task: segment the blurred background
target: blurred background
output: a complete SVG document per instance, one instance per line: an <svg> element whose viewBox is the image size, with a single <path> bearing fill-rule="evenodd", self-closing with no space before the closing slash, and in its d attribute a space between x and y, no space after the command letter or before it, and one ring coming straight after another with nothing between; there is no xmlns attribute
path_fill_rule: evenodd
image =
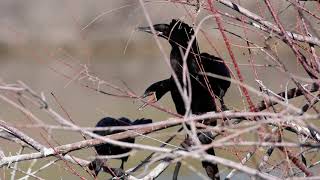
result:
<svg viewBox="0 0 320 180"><path fill-rule="evenodd" d="M105 1L95 0L88 1L84 0L30 0L26 1L14 0L0 0L0 80L4 83L15 83L19 79L38 92L43 92L48 100L55 109L65 115L59 104L63 106L75 123L80 126L94 126L98 120L105 116L121 117L125 116L133 119L142 117L151 118L158 122L171 116L149 106L142 111L138 110L141 102L130 99L113 97L98 93L79 84L79 81L98 88L97 81L90 81L86 78L80 79L79 74L86 66L90 73L105 81L110 82L122 88L128 88L140 96L151 83L170 77L170 72L152 36L135 30L136 26L147 25L144 14L138 1L128 0L109 0ZM203 9L199 12L193 7L177 3L171 3L160 1L147 1L146 6L154 23L170 23L172 18L179 18L190 24L197 23L210 13ZM275 63L257 49L252 49L252 58L257 67L259 79L269 88L275 92L282 92L288 87L294 87L287 75L272 67ZM234 70L223 40L214 19L209 19L202 26L204 33L199 33L197 37L202 51L221 56L230 66ZM253 71L249 63L249 53L245 42L229 34L232 44L232 49L235 53L246 83L251 86L257 88ZM271 38L270 45L275 48L280 58L287 66L290 72L298 76L307 77L289 48L274 38ZM295 32L296 18L296 11L285 1L272 1L287 29ZM0 102L0 118L15 125L31 124L27 118L4 102ZM243 110L247 108L236 85L233 85L226 95L226 104L233 109ZM82 139L81 134L62 131L54 131L52 145L71 143ZM242 0L240 4L258 15L265 8L264 3L254 0ZM266 46L264 37L258 33L250 30L246 33L250 40L262 47ZM0 145L4 152L14 154L18 151L13 144L0 140ZM245 29L230 25L230 19L224 18L225 27L229 30L243 36ZM59 178L66 179L79 179L71 173L64 170L65 166L59 166ZM170 96L167 95L157 103L175 112ZM41 136L42 130L36 129L19 128L45 142ZM172 129L165 133L156 133L152 136L165 140L176 130ZM94 156L94 151L90 149L73 153L82 157ZM39 173L43 178L56 179L57 175L53 167L51 173ZM198 176L193 173L188 173L184 167L181 176L193 179ZM221 150L217 155L236 159L232 153ZM314 12L319 13L319 7L309 3L306 7ZM237 15L229 9L216 3L219 10ZM130 167L137 162L137 158L129 158L126 168ZM39 115L46 123L55 124L55 122L40 113ZM169 55L170 48L167 42L162 40L162 44ZM161 177L165 179L171 177L172 173L170 169ZM272 21L271 16L267 13L262 13L265 20ZM140 138L138 142L158 144ZM203 173L200 163L195 163L195 167ZM262 99L252 94L253 99L257 102ZM107 87L101 87L106 91L112 91ZM316 29L319 33L319 24L315 24ZM136 157L144 156L139 152ZM52 97L53 93L59 102ZM262 33L266 38L269 34ZM296 103L300 106L299 98ZM23 162L26 166L30 162Z"/></svg>

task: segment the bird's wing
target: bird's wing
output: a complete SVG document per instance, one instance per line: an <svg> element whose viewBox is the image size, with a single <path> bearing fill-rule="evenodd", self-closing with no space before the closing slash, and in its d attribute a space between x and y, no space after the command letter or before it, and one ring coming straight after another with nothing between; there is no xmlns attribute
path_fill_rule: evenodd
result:
<svg viewBox="0 0 320 180"><path fill-rule="evenodd" d="M227 80L224 80L218 77L214 77L211 75L210 77L210 74L221 76L228 78L231 78L229 69L221 58L211 55L207 53L201 53L200 55L201 59L201 63L205 72L199 72L199 74L203 75L207 75L210 85L214 93L222 99L222 98L225 94L227 90L230 86L231 82Z"/></svg>
<svg viewBox="0 0 320 180"><path fill-rule="evenodd" d="M139 125L152 123L152 120L150 119L141 118L143 119L138 119L133 122L133 125Z"/></svg>

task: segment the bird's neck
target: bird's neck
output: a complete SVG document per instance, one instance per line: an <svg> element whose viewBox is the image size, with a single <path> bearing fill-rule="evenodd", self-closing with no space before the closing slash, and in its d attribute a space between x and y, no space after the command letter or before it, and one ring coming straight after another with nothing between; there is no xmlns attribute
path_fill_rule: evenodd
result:
<svg viewBox="0 0 320 180"><path fill-rule="evenodd" d="M187 65L189 70L191 74L198 72L198 67L196 63L196 59L199 59L200 53L200 52L196 39L193 42L191 47L189 51L187 51L188 44L187 42L183 45L172 44L172 48L170 56L172 68L176 70L181 69L181 68L183 64L183 59L186 53L188 53L188 55L186 61Z"/></svg>
<svg viewBox="0 0 320 180"><path fill-rule="evenodd" d="M183 59L183 57L186 53L188 48L189 42L186 42L184 43L179 44L175 43L171 43L172 49L172 51L179 53L179 54ZM197 41L195 38L194 40L189 51L188 52L188 59L190 55L194 56L199 56L200 54L199 45L198 47Z"/></svg>

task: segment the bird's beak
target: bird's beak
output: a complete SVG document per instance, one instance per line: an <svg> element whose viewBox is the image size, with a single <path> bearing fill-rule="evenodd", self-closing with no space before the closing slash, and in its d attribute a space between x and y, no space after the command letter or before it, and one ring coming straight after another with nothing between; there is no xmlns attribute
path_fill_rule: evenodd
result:
<svg viewBox="0 0 320 180"><path fill-rule="evenodd" d="M165 37L164 35L166 34L169 34L170 29L169 26L170 25L164 24L157 24L153 26L153 27L155 31L155 35L162 37L166 38ZM152 34L153 34L151 27L138 27L137 30L139 31L146 32Z"/></svg>
<svg viewBox="0 0 320 180"><path fill-rule="evenodd" d="M157 102L157 100L155 92L150 92L152 93L148 93L141 96L142 99L145 99L146 97L146 102L138 108L140 109L138 110L142 110L149 104L151 104Z"/></svg>
<svg viewBox="0 0 320 180"><path fill-rule="evenodd" d="M140 31L150 33L152 34L152 31L150 27L137 27L137 30Z"/></svg>

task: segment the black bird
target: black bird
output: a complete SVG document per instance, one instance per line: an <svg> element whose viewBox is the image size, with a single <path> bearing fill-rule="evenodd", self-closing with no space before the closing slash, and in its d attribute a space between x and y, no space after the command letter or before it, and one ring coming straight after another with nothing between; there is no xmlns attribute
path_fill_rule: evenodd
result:
<svg viewBox="0 0 320 180"><path fill-rule="evenodd" d="M152 123L152 119L138 119L133 122L128 119L124 117L118 118L120 119L115 119L111 117L106 117L102 119L96 124L96 127L110 127L123 126L140 125L145 124ZM105 143L106 144L101 144L94 147L98 155L104 156L105 155L118 155L127 153L131 151L131 148L123 147L111 144ZM89 164L89 169L94 171L95 175L97 176L103 165L105 161L101 159L96 159ZM122 132L126 130L95 130L97 131L92 131L96 134L103 136L109 135ZM129 143L133 143L135 142L135 138L128 137L130 138L120 139L119 141L127 142ZM128 156L125 156L120 158L122 162L120 168L123 169L124 163L128 160Z"/></svg>
<svg viewBox="0 0 320 180"><path fill-rule="evenodd" d="M191 82L192 99L191 100L191 110L193 114L202 114L211 111L216 111L216 105L214 101L214 95L218 97L220 101L222 109L226 109L224 103L223 98L230 85L230 81L212 77L206 75L206 73L216 74L225 77L230 78L230 74L229 70L223 61L223 60L207 53L200 53L199 47L196 39L195 38L191 45L190 51L187 57L186 62L188 69ZM153 27L157 36L164 38L169 41L172 48L170 55L170 62L174 72L177 76L179 83L183 84L183 57L186 52L188 45L194 34L193 28L181 21L173 19L170 24L155 24ZM150 97L149 102L156 102L165 94L170 91L177 111L179 114L184 115L186 111L182 98L172 75L170 78L157 82L148 87L144 93L143 98ZM219 173L217 165L203 160L202 164L211 179L220 179L216 175ZM150 33L152 32L150 27L139 27L138 30ZM200 141L204 144L210 143L212 141L207 138L202 138L198 135ZM215 155L214 149L207 149L207 154ZM216 121L208 123L214 126L216 125Z"/></svg>
<svg viewBox="0 0 320 180"><path fill-rule="evenodd" d="M187 65L191 79L192 95L191 109L193 114L200 114L212 111L216 111L216 106L213 100L214 95L219 99L222 109L226 109L223 98L230 85L230 81L212 77L210 76L206 76L206 73L216 74L230 79L230 71L224 63L223 60L218 57L205 53L200 53L199 47L196 38L194 40L187 58ZM181 21L173 19L170 24L157 24L153 26L157 35L168 40L172 48L170 55L170 62L173 69L181 85L182 83L182 71L183 61L182 54L186 53L187 46L194 34L193 28ZM149 97L149 101L152 102L158 101L163 95L170 91L170 92L178 113L183 115L185 112L184 104L172 75L170 78L154 83L146 89L142 97L144 98ZM150 27L139 27L138 29L145 32L152 33Z"/></svg>

